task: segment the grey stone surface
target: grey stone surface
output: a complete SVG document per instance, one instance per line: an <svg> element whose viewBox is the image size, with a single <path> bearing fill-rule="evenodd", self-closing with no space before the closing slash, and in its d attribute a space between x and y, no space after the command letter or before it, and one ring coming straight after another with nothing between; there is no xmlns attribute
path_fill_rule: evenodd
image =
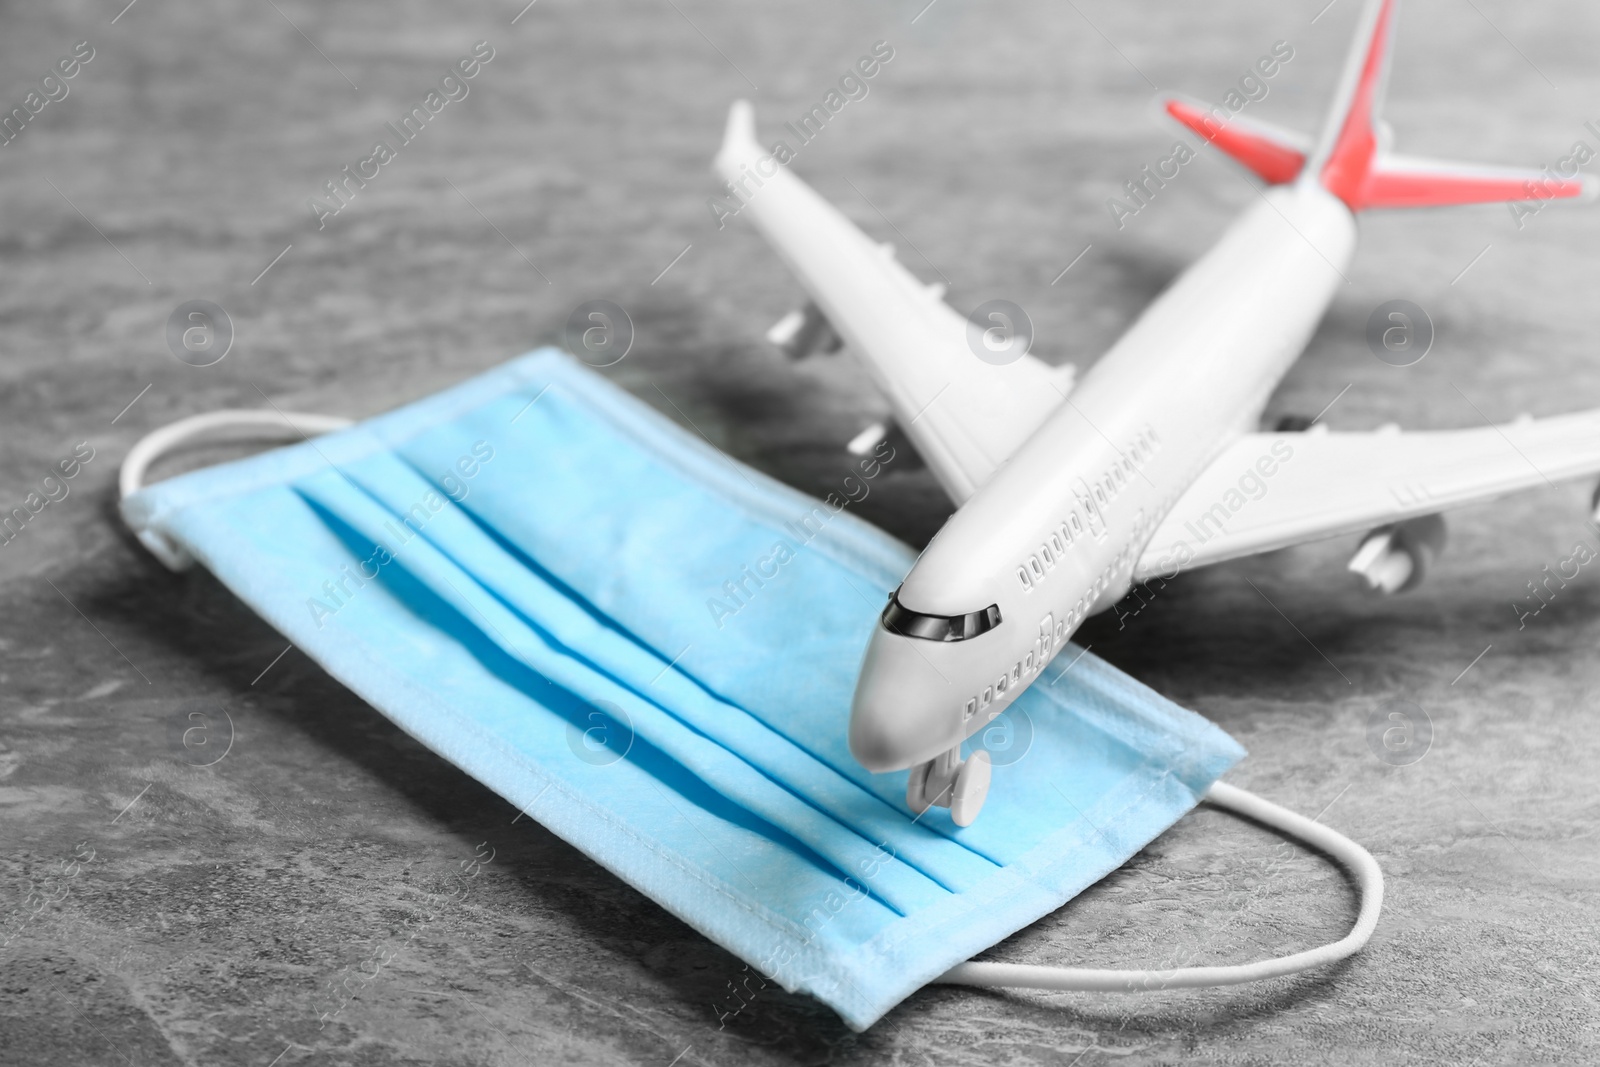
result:
<svg viewBox="0 0 1600 1067"><path fill-rule="evenodd" d="M759 340L795 290L747 226L711 224L707 164L731 98L753 94L767 133L808 106L877 38L897 56L794 165L924 277L948 276L957 307L1004 296L1031 310L1046 359L1087 362L1256 194L1228 164L1203 154L1119 232L1104 201L1174 140L1149 114L1152 85L1214 99L1278 38L1297 54L1252 113L1311 128L1320 118L1357 5L1029 3L726 4L589 2L475 3L110 5L0 6L0 102L9 110L75 41L90 40L96 57L0 154L0 506L14 507L78 441L96 449L83 472L0 555L0 1063L308 1063L1572 1063L1597 1059L1597 597L1588 569L1521 629L1512 604L1582 537L1589 486L1560 486L1460 512L1438 575L1417 594L1383 603L1357 595L1341 568L1351 543L1316 546L1189 575L1124 626L1102 617L1083 631L1098 653L1222 725L1252 751L1231 780L1322 819L1369 846L1389 875L1388 907L1369 950L1341 967L1256 987L1129 998L926 989L861 1036L810 1000L767 990L723 1030L713 1009L742 965L394 728L308 662L204 573L168 575L122 530L114 514L115 465L136 437L170 419L227 405L373 414L553 339L579 301L607 297L629 308L639 337L614 379L747 462L819 495L844 474L840 443L883 408L849 357L788 366ZM1350 282L1270 413L1329 411L1336 427L1447 426L1600 404L1592 281L1600 215L1552 208L1519 230L1504 207L1370 216ZM1217 811L1200 810L1074 903L994 949L994 958L1113 965L1239 960L1335 938L1353 915L1352 891L1337 870ZM1553 163L1598 116L1600 13L1592 5L1408 4L1387 112L1408 151L1472 159ZM320 231L304 203L482 38L496 54L470 89ZM1400 370L1373 360L1361 338L1371 308L1400 297L1429 310L1440 338L1423 363ZM861 513L915 544L938 528L947 506L926 472L890 471ZM179 364L162 337L170 310L196 297L221 303L238 329L232 353L209 369ZM1393 698L1419 703L1435 731L1424 759L1392 767L1367 747L1368 715ZM196 710L227 754L205 768L174 738Z"/></svg>

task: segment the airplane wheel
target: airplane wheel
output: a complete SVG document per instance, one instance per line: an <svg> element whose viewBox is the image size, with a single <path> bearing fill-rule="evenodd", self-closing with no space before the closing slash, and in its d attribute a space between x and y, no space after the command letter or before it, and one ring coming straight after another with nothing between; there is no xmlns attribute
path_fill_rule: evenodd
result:
<svg viewBox="0 0 1600 1067"><path fill-rule="evenodd" d="M906 793L906 803L915 814L922 815L931 805L926 795L926 785L932 765L932 760L915 766L911 770Z"/></svg>
<svg viewBox="0 0 1600 1067"><path fill-rule="evenodd" d="M984 803L990 783L992 770L989 752L980 749L964 762L956 777L951 804L952 821L959 826L968 826L975 820Z"/></svg>

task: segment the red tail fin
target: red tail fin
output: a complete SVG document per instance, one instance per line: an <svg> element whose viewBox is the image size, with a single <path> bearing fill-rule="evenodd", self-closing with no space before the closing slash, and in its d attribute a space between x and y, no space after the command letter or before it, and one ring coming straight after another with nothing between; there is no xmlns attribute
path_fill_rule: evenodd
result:
<svg viewBox="0 0 1600 1067"><path fill-rule="evenodd" d="M1377 0L1368 6L1361 25L1366 31L1365 49L1354 51L1347 63L1335 109L1317 156L1321 183L1356 212L1368 206L1364 193L1377 156L1378 142L1375 127L1391 43L1395 0ZM1361 49L1363 39L1358 35L1356 48Z"/></svg>
<svg viewBox="0 0 1600 1067"><path fill-rule="evenodd" d="M1558 175L1544 169L1492 167L1408 158L1388 153L1378 135L1378 115L1391 51L1396 0L1369 0L1321 143L1312 152L1301 136L1239 118L1223 119L1219 113L1180 99L1168 99L1166 109L1172 116L1272 184L1288 183L1306 172L1356 212L1371 209L1454 205L1491 202L1593 197L1600 188L1594 178L1575 173Z"/></svg>
<svg viewBox="0 0 1600 1067"><path fill-rule="evenodd" d="M1573 198L1594 193L1593 183L1580 176L1562 177L1530 169L1494 168L1391 156L1381 149L1376 127L1391 51L1396 0L1371 0L1363 17L1361 28L1342 83L1340 97L1322 146L1313 158L1322 185L1356 211L1378 208L1437 206L1532 199Z"/></svg>

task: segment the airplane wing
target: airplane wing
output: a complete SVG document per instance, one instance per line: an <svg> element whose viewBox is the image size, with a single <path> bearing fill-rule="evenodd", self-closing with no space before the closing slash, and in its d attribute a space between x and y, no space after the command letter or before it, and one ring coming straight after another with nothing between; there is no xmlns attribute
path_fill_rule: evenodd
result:
<svg viewBox="0 0 1600 1067"><path fill-rule="evenodd" d="M1159 526L1134 569L1135 581L1302 543L1357 532L1600 471L1600 409L1560 416L1464 430L1405 432L1394 430L1354 433L1329 432L1319 426L1306 433L1247 434L1221 452L1186 491Z"/></svg>
<svg viewBox="0 0 1600 1067"><path fill-rule="evenodd" d="M782 159L756 142L753 110L742 100L731 109L726 135L714 165L731 190L718 219L734 214L749 216L802 285L838 336L860 357L893 410L896 421L957 505L975 493L1064 399L1071 387L1073 367L1054 368L1026 354L1000 365L980 359L969 342L969 322L942 300L943 287L924 284L790 171ZM991 338L1004 350L1005 334L996 332ZM1010 328L995 319L996 330Z"/></svg>

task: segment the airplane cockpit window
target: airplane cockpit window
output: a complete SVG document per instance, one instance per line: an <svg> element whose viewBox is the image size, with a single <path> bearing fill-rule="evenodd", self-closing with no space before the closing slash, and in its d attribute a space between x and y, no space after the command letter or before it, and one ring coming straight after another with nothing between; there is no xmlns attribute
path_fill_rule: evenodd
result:
<svg viewBox="0 0 1600 1067"><path fill-rule="evenodd" d="M1000 624L1001 616L997 603L980 611L954 616L935 616L912 611L899 604L897 591L890 599L881 617L882 625L891 632L899 635L935 641L948 642L965 640L987 632Z"/></svg>

